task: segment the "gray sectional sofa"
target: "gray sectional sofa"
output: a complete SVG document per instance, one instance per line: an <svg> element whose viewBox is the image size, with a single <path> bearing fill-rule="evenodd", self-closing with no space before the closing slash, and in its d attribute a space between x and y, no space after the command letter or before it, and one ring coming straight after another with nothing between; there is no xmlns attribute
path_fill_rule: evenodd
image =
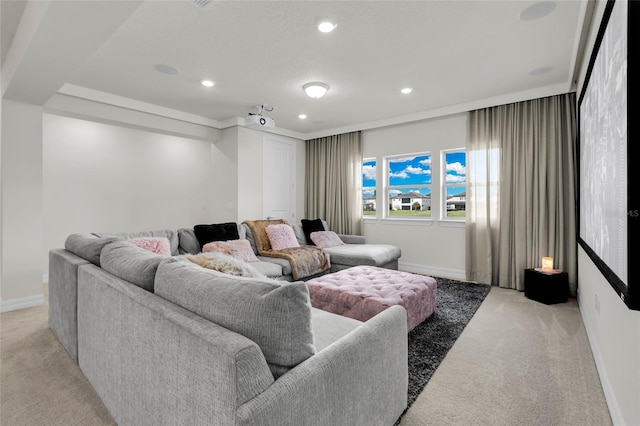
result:
<svg viewBox="0 0 640 426"><path fill-rule="evenodd" d="M152 232L120 234L76 234L68 237L64 249L50 250L49 289L49 325L101 398L117 423L124 425L392 425L407 405L407 345L406 312L401 306L389 308L365 323L312 308L304 282L289 282L260 278L237 277L199 267L180 255L191 251L188 232L165 230ZM141 236L161 236L170 239L172 256L160 256L129 244L126 239Z"/></svg>

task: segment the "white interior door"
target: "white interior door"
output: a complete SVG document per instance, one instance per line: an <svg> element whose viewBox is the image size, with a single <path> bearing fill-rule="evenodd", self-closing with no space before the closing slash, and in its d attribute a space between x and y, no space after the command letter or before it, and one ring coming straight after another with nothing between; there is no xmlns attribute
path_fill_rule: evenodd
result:
<svg viewBox="0 0 640 426"><path fill-rule="evenodd" d="M293 224L296 216L295 208L296 204L296 184L295 179L296 173L295 142L290 140L269 135L265 135L263 141L263 219L284 219Z"/></svg>

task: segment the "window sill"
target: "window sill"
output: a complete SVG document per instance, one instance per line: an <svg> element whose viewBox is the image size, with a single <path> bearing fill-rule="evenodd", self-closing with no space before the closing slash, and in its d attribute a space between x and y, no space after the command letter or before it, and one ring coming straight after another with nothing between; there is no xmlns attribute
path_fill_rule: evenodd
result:
<svg viewBox="0 0 640 426"><path fill-rule="evenodd" d="M439 226L447 227L464 228L466 225L466 221L464 220L441 219L440 219L438 222Z"/></svg>
<svg viewBox="0 0 640 426"><path fill-rule="evenodd" d="M434 221L431 218L427 219L411 219L389 218L382 218L381 220L383 224L388 225L396 225L419 226L432 226Z"/></svg>

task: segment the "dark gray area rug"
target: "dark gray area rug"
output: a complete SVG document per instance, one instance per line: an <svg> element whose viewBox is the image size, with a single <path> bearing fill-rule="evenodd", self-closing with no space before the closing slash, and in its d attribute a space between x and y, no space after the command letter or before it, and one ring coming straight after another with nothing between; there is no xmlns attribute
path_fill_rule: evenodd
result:
<svg viewBox="0 0 640 426"><path fill-rule="evenodd" d="M408 370L409 374L408 397L408 409L422 391L433 374L475 313L489 292L490 285L475 284L443 278L433 277L437 280L436 308L434 314L412 330L408 335Z"/></svg>

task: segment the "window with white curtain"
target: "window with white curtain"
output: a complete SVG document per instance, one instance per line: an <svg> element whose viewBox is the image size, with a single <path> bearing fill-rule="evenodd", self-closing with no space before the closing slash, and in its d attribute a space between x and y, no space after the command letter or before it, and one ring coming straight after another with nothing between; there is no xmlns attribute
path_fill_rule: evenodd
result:
<svg viewBox="0 0 640 426"><path fill-rule="evenodd" d="M466 151L464 148L454 149L441 151L441 183L442 187L441 194L441 219L465 222L466 212L466 184L467 180L466 173Z"/></svg>
<svg viewBox="0 0 640 426"><path fill-rule="evenodd" d="M363 217L375 217L377 209L376 206L377 180L377 174L376 159L364 159L362 165L362 195Z"/></svg>

